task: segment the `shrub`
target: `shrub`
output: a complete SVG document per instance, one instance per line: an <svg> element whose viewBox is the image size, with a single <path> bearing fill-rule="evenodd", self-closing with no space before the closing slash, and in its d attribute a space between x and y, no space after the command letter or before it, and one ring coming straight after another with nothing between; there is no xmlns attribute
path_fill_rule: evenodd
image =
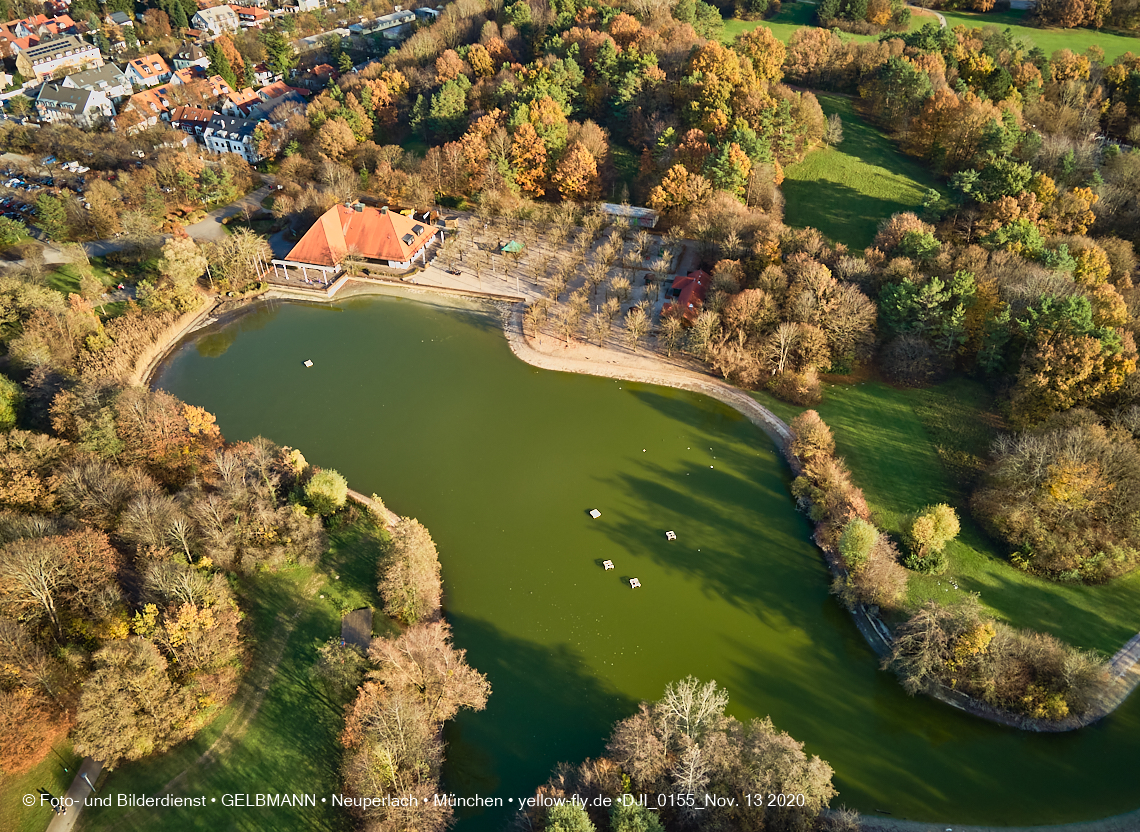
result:
<svg viewBox="0 0 1140 832"><path fill-rule="evenodd" d="M835 448L835 444L833 436L829 428L823 421L816 410L808 410L800 414L791 422L790 426L793 436L791 447L792 452L802 461L806 462L816 455L833 455Z"/></svg>
<svg viewBox="0 0 1140 832"><path fill-rule="evenodd" d="M846 567L852 572L858 572L867 565L871 553L880 534L873 524L861 518L855 517L845 527L839 541L839 551Z"/></svg>
<svg viewBox="0 0 1140 832"><path fill-rule="evenodd" d="M328 516L334 513L345 505L347 498L347 483L344 477L334 470L330 469L317 471L309 480L304 487L305 498L311 508L322 516Z"/></svg>
<svg viewBox="0 0 1140 832"><path fill-rule="evenodd" d="M821 386L817 372L813 366L801 372L788 370L775 376L769 384L770 391L776 396L784 401L803 406L818 404L822 398Z"/></svg>

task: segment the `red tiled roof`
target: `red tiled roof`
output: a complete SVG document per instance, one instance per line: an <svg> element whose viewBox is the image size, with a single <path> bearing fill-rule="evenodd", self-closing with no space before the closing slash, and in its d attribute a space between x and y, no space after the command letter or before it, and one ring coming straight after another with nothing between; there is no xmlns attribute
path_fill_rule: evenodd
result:
<svg viewBox="0 0 1140 832"><path fill-rule="evenodd" d="M256 94L264 101L268 101L286 94L290 92L295 91L303 96L308 97L312 93L307 90L297 90L280 80L267 85L260 89Z"/></svg>
<svg viewBox="0 0 1140 832"><path fill-rule="evenodd" d="M169 74L170 70L165 61L159 54L152 54L129 61L129 66L133 67L142 78L147 79L165 74Z"/></svg>
<svg viewBox="0 0 1140 832"><path fill-rule="evenodd" d="M696 270L685 276L677 276L672 283L672 288L675 292L680 290L676 300L663 306L662 314L668 314L676 309L680 311L681 317L687 321L692 322L698 316L706 293L711 283L711 276L703 270Z"/></svg>
<svg viewBox="0 0 1140 832"><path fill-rule="evenodd" d="M428 224L394 212L364 206L359 210L341 204L327 210L306 233L285 258L289 261L325 266L336 266L350 250L367 259L407 262L434 236L438 229Z"/></svg>
<svg viewBox="0 0 1140 832"><path fill-rule="evenodd" d="M226 93L226 97L237 106L241 107L257 103L261 100L257 94L252 88L247 87L239 91Z"/></svg>
<svg viewBox="0 0 1140 832"><path fill-rule="evenodd" d="M214 111L204 108L200 108L187 105L180 105L173 110L171 114L171 122L186 121L193 121L208 122L215 115Z"/></svg>

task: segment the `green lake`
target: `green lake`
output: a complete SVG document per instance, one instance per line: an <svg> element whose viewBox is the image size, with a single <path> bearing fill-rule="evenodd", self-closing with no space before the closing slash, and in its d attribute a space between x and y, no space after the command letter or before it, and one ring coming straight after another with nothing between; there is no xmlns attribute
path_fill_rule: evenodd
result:
<svg viewBox="0 0 1140 832"><path fill-rule="evenodd" d="M301 449L312 464L338 469L357 491L380 494L392 510L419 518L431 531L442 555L446 616L471 663L489 676L494 691L485 712L463 714L450 731L445 787L458 794L519 798L532 792L558 763L601 753L610 725L687 674L716 680L730 691L730 711L740 718L766 715L835 767L838 804L922 820L1001 824L1046 823L1108 816L1140 807L1140 696L1100 724L1069 735L1031 735L983 722L928 699L907 697L867 647L846 613L828 593L829 574L787 492L789 473L769 439L735 411L702 396L657 387L536 370L511 355L496 315L440 307L399 297L362 297L324 306L275 302L230 323L193 335L167 361L154 384L215 413L226 438L239 441L260 434ZM508 809L464 815L460 831L502 829ZM303 784L276 784L280 791L303 789Z"/></svg>

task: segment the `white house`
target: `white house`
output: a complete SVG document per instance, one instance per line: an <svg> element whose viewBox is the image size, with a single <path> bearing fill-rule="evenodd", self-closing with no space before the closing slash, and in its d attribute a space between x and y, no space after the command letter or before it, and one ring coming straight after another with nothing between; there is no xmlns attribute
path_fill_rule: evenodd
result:
<svg viewBox="0 0 1140 832"><path fill-rule="evenodd" d="M109 119L115 115L114 107L106 94L102 92L68 87L58 84L45 83L41 88L35 103L36 113L41 122L49 123L58 122L69 122L84 128L92 127L104 119Z"/></svg>
<svg viewBox="0 0 1140 832"><path fill-rule="evenodd" d="M73 67L77 69L102 66L104 62L101 54L96 46L77 36L64 36L45 41L20 52L16 60L17 71L26 79L42 79L50 77L57 69Z"/></svg>
<svg viewBox="0 0 1140 832"><path fill-rule="evenodd" d="M254 134L258 121L225 115L215 115L203 132L202 136L207 148L213 153L234 153L253 165L263 159L257 152Z"/></svg>
<svg viewBox="0 0 1140 832"><path fill-rule="evenodd" d="M128 78L132 83L142 87L148 88L166 81L170 79L172 72L162 56L156 53L128 61L126 72Z"/></svg>
<svg viewBox="0 0 1140 832"><path fill-rule="evenodd" d="M195 44L191 43L185 45L172 57L175 71L186 69L195 66L205 69L209 67L210 60L206 53Z"/></svg>
<svg viewBox="0 0 1140 832"><path fill-rule="evenodd" d="M227 4L213 7L202 9L195 13L191 19L191 26L196 29L208 31L215 35L237 31L240 27L239 17Z"/></svg>
<svg viewBox="0 0 1140 832"><path fill-rule="evenodd" d="M112 63L108 63L100 67L72 74L65 77L62 82L62 86L71 88L102 92L110 99L116 99L133 94L132 84L122 69Z"/></svg>

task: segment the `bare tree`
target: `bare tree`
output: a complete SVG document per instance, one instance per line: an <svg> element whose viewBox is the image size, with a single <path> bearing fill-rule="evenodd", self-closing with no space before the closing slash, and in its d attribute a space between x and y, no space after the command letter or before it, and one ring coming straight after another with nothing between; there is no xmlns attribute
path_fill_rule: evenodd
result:
<svg viewBox="0 0 1140 832"><path fill-rule="evenodd" d="M423 703L429 720L438 724L450 719L462 708L479 711L484 708L491 688L485 676L466 664L466 651L457 649L452 645L450 627L444 622L436 621L411 627L395 639L375 639L369 650L369 656L378 668L373 676L389 690L404 689L419 697Z"/></svg>
<svg viewBox="0 0 1140 832"><path fill-rule="evenodd" d="M625 320L625 339L628 346L635 349L648 332L650 327L650 318L646 311L646 305L644 301L628 310Z"/></svg>

